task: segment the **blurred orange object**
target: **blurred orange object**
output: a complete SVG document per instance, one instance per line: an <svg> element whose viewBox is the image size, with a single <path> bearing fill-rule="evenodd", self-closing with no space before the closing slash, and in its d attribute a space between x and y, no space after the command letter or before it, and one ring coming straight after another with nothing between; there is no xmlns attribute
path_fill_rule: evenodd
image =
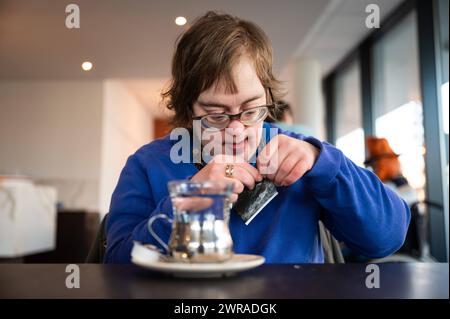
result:
<svg viewBox="0 0 450 319"><path fill-rule="evenodd" d="M400 163L398 159L399 155L394 152L385 138L380 138L369 136L366 140L367 147L369 156L365 162L366 165L370 165L374 170L375 174L384 182L398 177L402 175L401 171L401 167Z"/></svg>

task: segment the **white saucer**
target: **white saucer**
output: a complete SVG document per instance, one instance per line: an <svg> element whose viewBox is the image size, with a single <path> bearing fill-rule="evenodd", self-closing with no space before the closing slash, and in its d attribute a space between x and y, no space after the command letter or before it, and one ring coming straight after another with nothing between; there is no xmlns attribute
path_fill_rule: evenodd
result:
<svg viewBox="0 0 450 319"><path fill-rule="evenodd" d="M178 277L189 278L207 278L229 276L239 272L251 269L259 266L264 263L265 259L262 256L245 254L234 254L233 258L221 263L179 263L160 260L152 260L133 256L132 262L137 265L151 270L158 271Z"/></svg>

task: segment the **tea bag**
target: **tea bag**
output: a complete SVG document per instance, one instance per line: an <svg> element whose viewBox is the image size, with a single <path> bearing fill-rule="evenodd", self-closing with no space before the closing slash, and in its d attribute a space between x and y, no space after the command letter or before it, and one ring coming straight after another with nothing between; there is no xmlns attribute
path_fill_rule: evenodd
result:
<svg viewBox="0 0 450 319"><path fill-rule="evenodd" d="M257 215L274 197L278 195L277 189L273 182L267 179L264 179L260 182L255 184L254 190L250 190L246 188L244 190L239 196L236 202L233 207L236 212L238 213L247 226Z"/></svg>

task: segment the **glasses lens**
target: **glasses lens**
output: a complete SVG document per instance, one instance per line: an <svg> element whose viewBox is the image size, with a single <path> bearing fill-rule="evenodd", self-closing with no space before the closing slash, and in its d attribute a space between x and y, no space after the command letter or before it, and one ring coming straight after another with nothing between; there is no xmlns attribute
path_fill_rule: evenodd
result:
<svg viewBox="0 0 450 319"><path fill-rule="evenodd" d="M214 115L216 114L212 114L206 116L202 118L202 125L206 128L213 128L220 129L224 128L228 125L229 121L229 119L228 115L224 114L220 114Z"/></svg>
<svg viewBox="0 0 450 319"><path fill-rule="evenodd" d="M241 122L246 125L252 125L257 123L264 119L267 116L268 112L268 108L266 107L258 107L260 108L256 108L248 110L243 112L241 116Z"/></svg>

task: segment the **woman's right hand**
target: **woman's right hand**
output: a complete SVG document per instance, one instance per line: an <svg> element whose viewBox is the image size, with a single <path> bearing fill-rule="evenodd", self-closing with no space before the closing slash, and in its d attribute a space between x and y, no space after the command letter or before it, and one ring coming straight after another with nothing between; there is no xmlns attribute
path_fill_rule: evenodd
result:
<svg viewBox="0 0 450 319"><path fill-rule="evenodd" d="M232 182L234 184L233 193L229 199L233 203L237 201L238 196L244 189L246 187L251 190L254 188L256 182L260 182L263 178L257 169L248 163L246 162L236 162L231 156L221 155L216 155L211 161L190 179L193 181L207 180ZM227 165L233 165L233 173L231 177L227 177L225 172Z"/></svg>

